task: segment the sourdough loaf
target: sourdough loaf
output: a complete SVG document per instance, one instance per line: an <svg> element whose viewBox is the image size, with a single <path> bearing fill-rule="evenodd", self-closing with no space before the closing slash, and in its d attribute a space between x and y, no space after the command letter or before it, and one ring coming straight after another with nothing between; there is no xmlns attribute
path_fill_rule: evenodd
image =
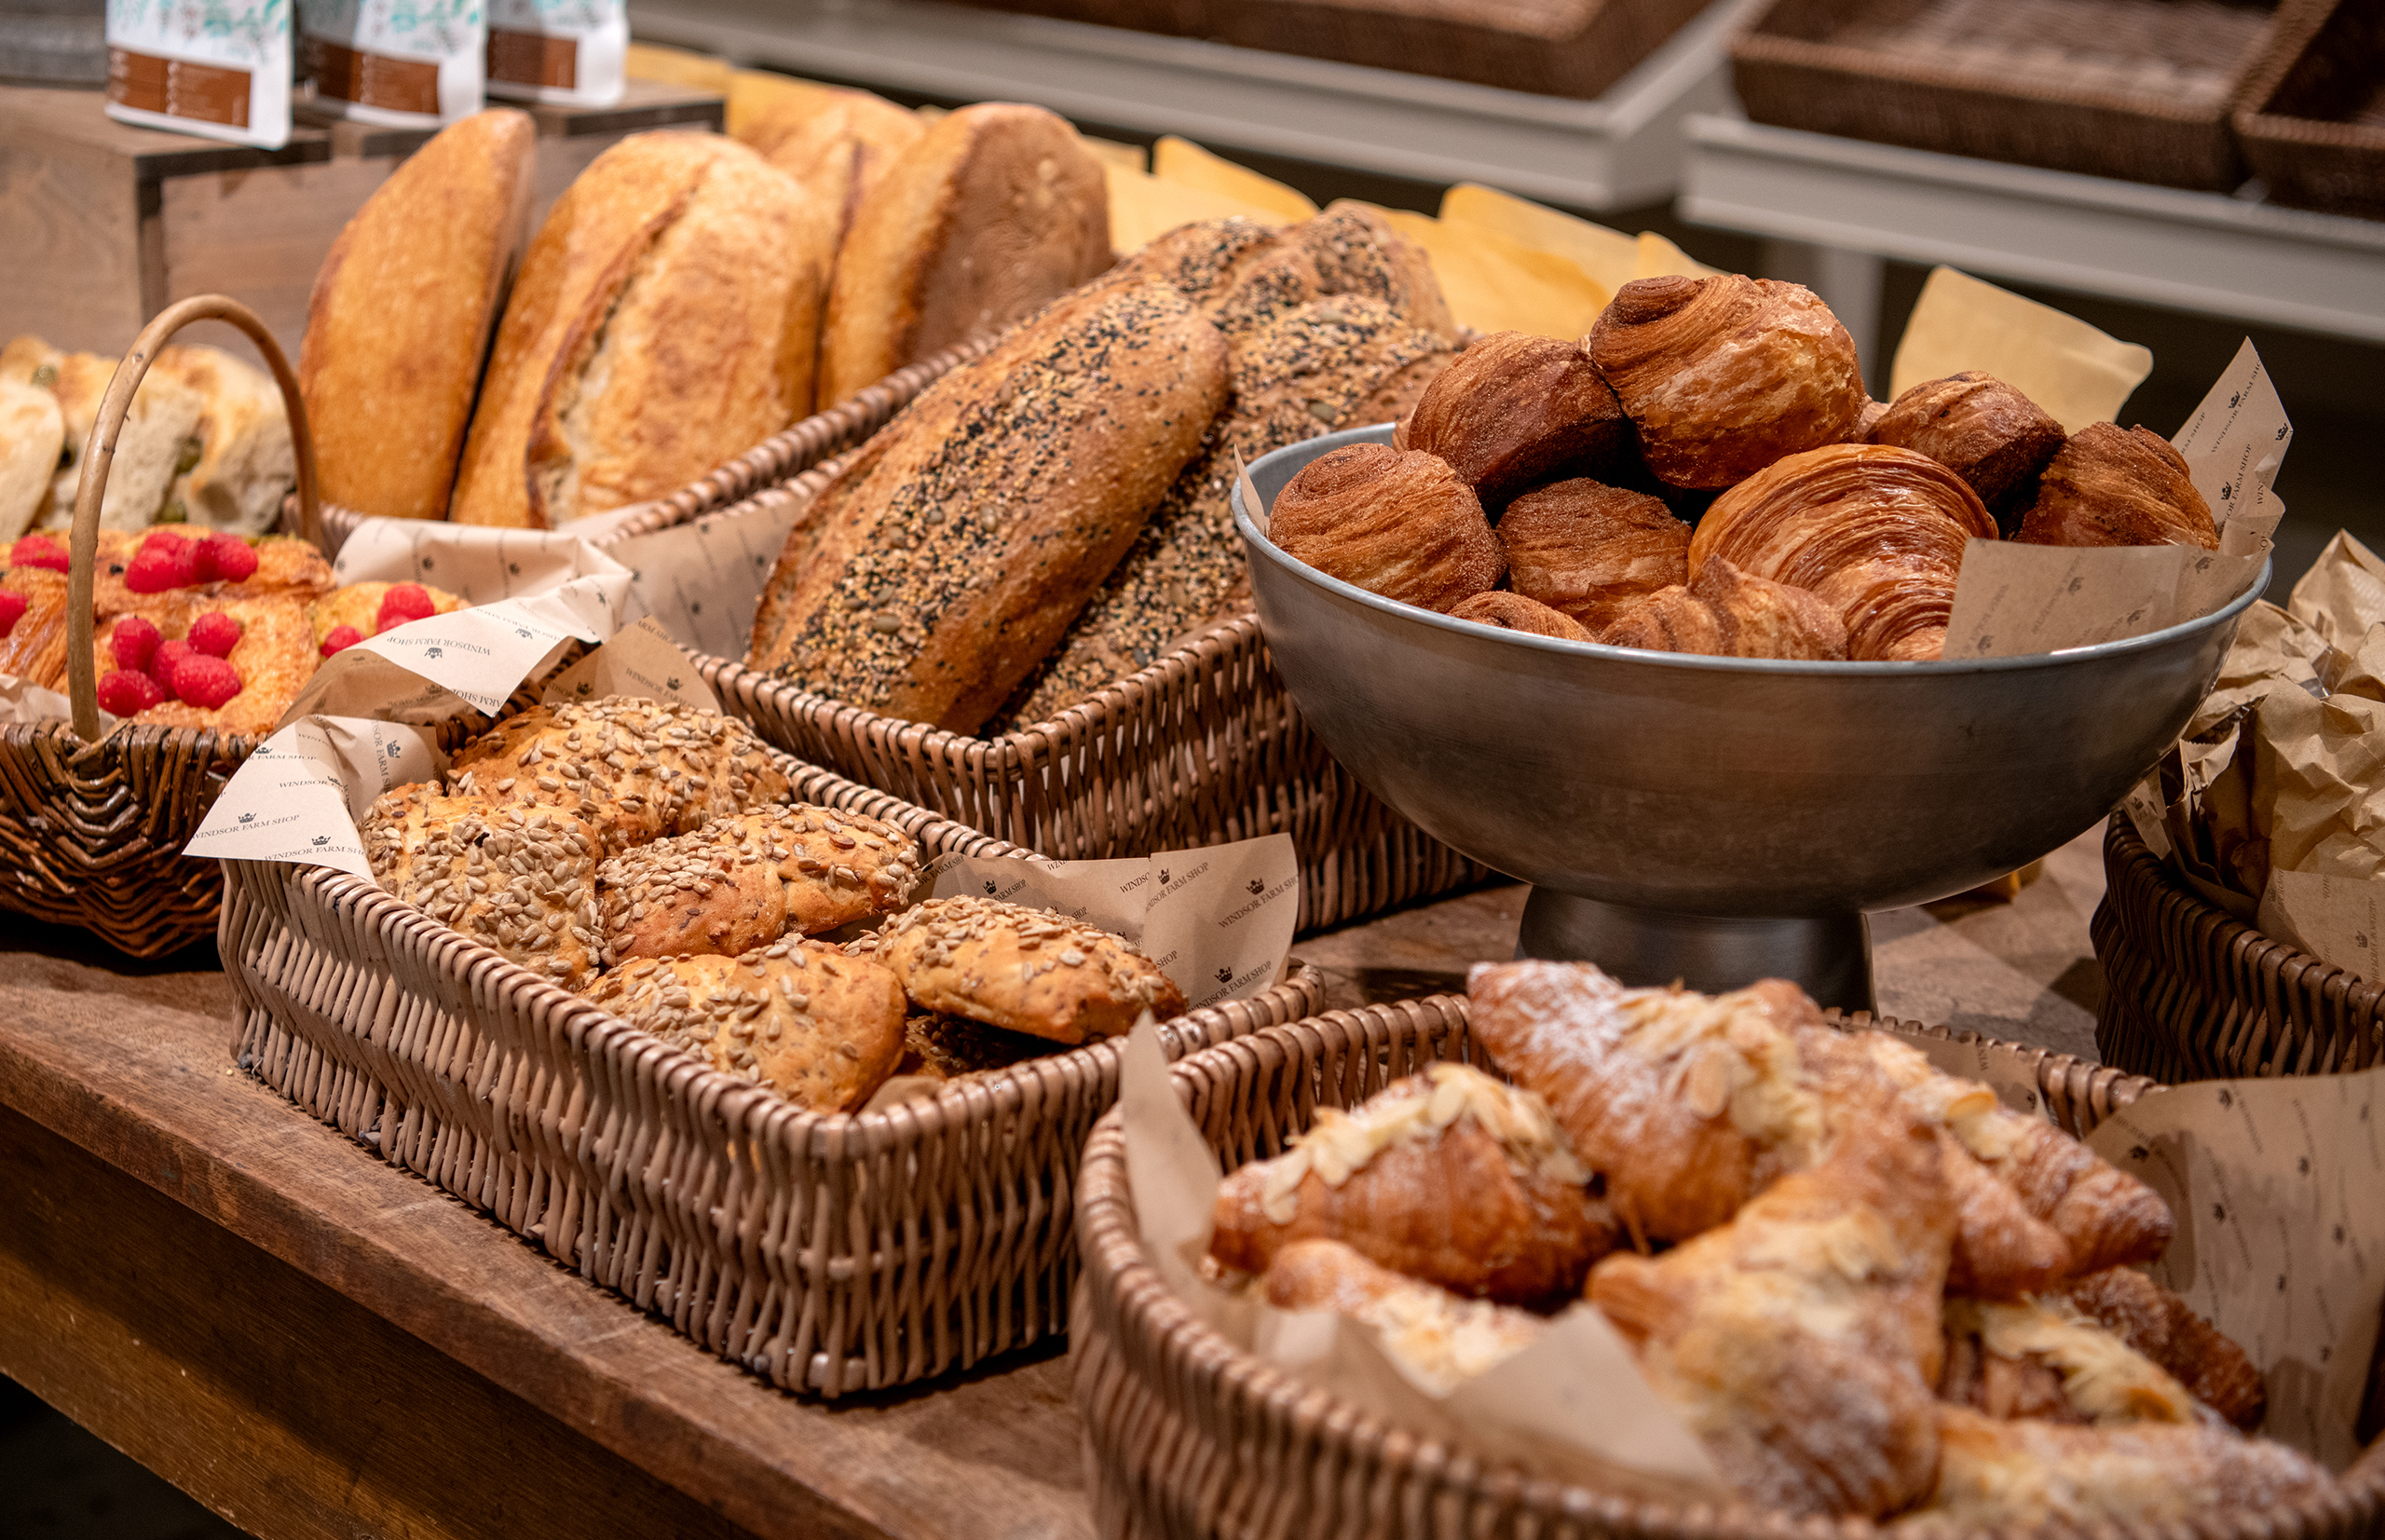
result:
<svg viewBox="0 0 2385 1540"><path fill-rule="evenodd" d="M788 538L757 615L751 662L818 694L963 732L976 729L1043 658L1134 539L1147 513L1192 456L1227 394L1225 342L1173 288L1155 282L1068 298L1016 331L986 356L946 375L883 429L814 504L809 522Z"/></svg>
<svg viewBox="0 0 2385 1540"><path fill-rule="evenodd" d="M54 394L23 379L0 377L0 541L12 541L30 528L48 503L52 479L64 454L64 420Z"/></svg>
<svg viewBox="0 0 2385 1540"><path fill-rule="evenodd" d="M295 455L284 401L278 385L266 374L218 349L201 345L162 348L153 368L199 394L204 407L195 432L198 447L195 460L186 449L182 458L187 464L168 489L165 519L246 535L264 534L276 524L283 500L295 483Z"/></svg>
<svg viewBox="0 0 2385 1540"><path fill-rule="evenodd" d="M153 367L144 376L118 434L100 519L103 530L142 529L160 518L175 478L198 456L197 436L207 401L167 371ZM62 423L61 449L33 524L60 530L71 525L85 452L103 398L120 361L115 358L57 349L35 336L13 338L0 353L0 378L48 391L55 400Z"/></svg>
<svg viewBox="0 0 2385 1540"><path fill-rule="evenodd" d="M879 183L894 157L925 135L926 127L916 114L867 92L839 91L825 107L795 98L771 103L741 136L770 163L803 185L833 219L839 243L849 230L863 198Z"/></svg>
<svg viewBox="0 0 2385 1540"><path fill-rule="evenodd" d="M458 476L452 516L461 522L538 529L673 491L808 413L812 402L812 341L834 244L833 224L803 190L743 144L716 136L668 131L630 136L599 157L558 201L528 250L501 324Z"/></svg>
<svg viewBox="0 0 2385 1540"><path fill-rule="evenodd" d="M1064 120L1040 108L1012 103L983 103L948 114L898 156L862 202L842 247L821 342L822 402L839 403L899 368L974 336L1000 329L1100 273L1111 262L1106 182L1099 164Z"/></svg>
<svg viewBox="0 0 2385 1540"><path fill-rule="evenodd" d="M298 368L317 455L322 498L368 514L427 519L445 518L490 335L525 234L536 129L527 113L495 108L460 119L416 152L371 197L336 238L315 279Z"/></svg>

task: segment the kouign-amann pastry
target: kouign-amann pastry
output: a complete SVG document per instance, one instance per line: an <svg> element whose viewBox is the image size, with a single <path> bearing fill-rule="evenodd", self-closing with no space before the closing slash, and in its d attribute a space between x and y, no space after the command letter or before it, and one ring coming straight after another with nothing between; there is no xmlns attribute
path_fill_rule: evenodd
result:
<svg viewBox="0 0 2385 1540"><path fill-rule="evenodd" d="M689 832L714 818L784 801L791 784L750 729L732 717L674 702L613 696L593 702L542 704L500 723L455 756L450 784L458 794L560 808L588 821L609 855L665 835Z"/></svg>
<svg viewBox="0 0 2385 1540"><path fill-rule="evenodd" d="M1915 386L1900 396L1863 436L1870 443L1912 450L1945 465L1969 484L1991 512L2001 515L2026 505L2035 497L2039 475L2066 441L2061 426L2020 391L1983 373L1967 372Z"/></svg>
<svg viewBox="0 0 2385 1540"><path fill-rule="evenodd" d="M1940 1397L2001 1418L2025 1417L2107 1425L2145 1423L2187 1424L2196 1420L2194 1398L2174 1378L2104 1328L2060 1302L1998 1302L1950 1297L1945 1303L1947 1358L1939 1384Z"/></svg>
<svg viewBox="0 0 2385 1540"><path fill-rule="evenodd" d="M1809 590L1838 612L1848 633L1847 656L1855 661L1934 661L1942 651L1967 539L1997 538L1997 525L1969 484L1945 466L1911 451L1874 445L1835 444L1788 457L1752 474L1719 497L1697 525L1688 555L1693 571L1719 556L1755 576Z"/></svg>
<svg viewBox="0 0 2385 1540"><path fill-rule="evenodd" d="M433 784L418 784L394 789L377 799L359 828L368 860L378 884L402 901L567 988L579 989L594 973L600 943L595 910L596 837L590 825L563 810L508 802L467 793L449 796Z"/></svg>
<svg viewBox="0 0 2385 1540"><path fill-rule="evenodd" d="M1642 458L1651 473L1672 485L1687 488L1727 487L1787 456L1842 442L1855 430L1868 401L1854 344L1823 302L1799 285L1737 275L1666 277L1635 279L1620 288L1587 339L1587 348L1636 429Z"/></svg>
<svg viewBox="0 0 2385 1540"><path fill-rule="evenodd" d="M1504 629L1562 639L1588 642L1595 639L1590 632L1572 617L1520 593L1495 590L1474 595L1448 612L1453 619L1466 620Z"/></svg>
<svg viewBox="0 0 2385 1540"><path fill-rule="evenodd" d="M1593 1269L1588 1296L1636 1348L1652 1389L1679 1407L1741 1497L1796 1515L1885 1517L1928 1493L1937 1466L1935 1397L1943 1349L1942 1297L1955 1231L1954 1203L1942 1179L1941 1143L1922 1122L1889 1115L1853 1125L1821 1164L1786 1177L1743 1206L1730 1222L1653 1259L1620 1252Z"/></svg>
<svg viewBox="0 0 2385 1540"><path fill-rule="evenodd" d="M2063 1291L2064 1302L2097 1321L2177 1379L2197 1398L2237 1427L2249 1431L2258 1427L2267 1413L2266 1390L2260 1374L2244 1351L2174 1293L2131 1267L2105 1268L2071 1281Z"/></svg>
<svg viewBox="0 0 2385 1540"><path fill-rule="evenodd" d="M1438 457L1363 443L1329 451L1304 466L1278 494L1272 507L1268 535L1277 548L1319 571L1395 600L1442 612L1498 583L1506 571L1505 554L1472 490Z"/></svg>
<svg viewBox="0 0 2385 1540"><path fill-rule="evenodd" d="M720 1072L760 1083L800 1106L824 1113L858 1109L891 1073L902 1050L905 1007L902 989L888 970L826 945L790 938L735 958L716 955L640 960L605 974L588 997L647 1031L708 1058Z"/></svg>
<svg viewBox="0 0 2385 1540"><path fill-rule="evenodd" d="M1146 1009L1164 1021L1183 1013L1187 1003L1179 988L1133 945L1100 929L1043 910L978 898L954 897L922 902L850 945L853 955L874 957L895 973L910 1000L925 1010L954 1014L1069 1045L1127 1032Z"/></svg>
<svg viewBox="0 0 2385 1540"><path fill-rule="evenodd" d="M597 873L606 963L611 965L632 959L712 954L737 957L792 933L814 934L894 909L907 901L920 871L918 850L910 836L880 820L809 804L717 817L688 834L639 845L604 863Z"/></svg>
<svg viewBox="0 0 2385 1540"><path fill-rule="evenodd" d="M1342 1241L1383 1267L1460 1293L1520 1305L1549 1304L1577 1294L1592 1262L1615 1247L1618 1231L1587 1188L1592 1174L1574 1158L1539 1099L1463 1065L1438 1064L1391 1084L1351 1112L1327 1107L1281 1157L1243 1166L1220 1186L1210 1253L1224 1267L1258 1274L1289 1243L1316 1237Z"/></svg>
<svg viewBox="0 0 2385 1540"><path fill-rule="evenodd" d="M1261 1284L1262 1298L1274 1308L1289 1311L1332 1311L1378 1329L1382 1345L1424 1384L1443 1394L1495 1367L1531 1344L1545 1328L1542 1319L1528 1311L1461 1296L1379 1266L1350 1247L1330 1239L1305 1239L1289 1244L1276 1255Z"/></svg>
<svg viewBox="0 0 2385 1540"><path fill-rule="evenodd" d="M2166 441L2140 426L2124 431L2107 421L2090 424L2070 438L2043 471L2037 498L2015 538L2028 543L2078 546L2187 544L2216 551L2219 538L2208 504L2194 485L2182 456Z"/></svg>
<svg viewBox="0 0 2385 1540"><path fill-rule="evenodd" d="M1561 481L1526 493L1509 502L1496 530L1506 556L1513 591L1568 615L1596 635L1647 594L1689 581L1687 556L1693 530L1656 498L1586 478Z"/></svg>
<svg viewBox="0 0 2385 1540"><path fill-rule="evenodd" d="M1499 508L1533 485L1567 477L1609 477L1626 468L1632 457L1632 429L1612 390L1579 345L1512 331L1485 337L1467 347L1427 389L1396 431L1395 447L1434 454L1450 464L1487 508Z"/></svg>
<svg viewBox="0 0 2385 1540"><path fill-rule="evenodd" d="M1828 603L1806 591L1748 574L1726 559L1715 557L1705 562L1688 585L1659 590L1623 610L1597 638L1605 645L1712 656L1806 660L1844 660L1847 655L1847 630Z"/></svg>

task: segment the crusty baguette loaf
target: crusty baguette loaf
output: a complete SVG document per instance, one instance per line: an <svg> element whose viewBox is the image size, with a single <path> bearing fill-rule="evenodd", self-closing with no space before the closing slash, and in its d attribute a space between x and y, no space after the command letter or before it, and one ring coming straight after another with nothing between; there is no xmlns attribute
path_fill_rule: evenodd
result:
<svg viewBox="0 0 2385 1540"><path fill-rule="evenodd" d="M816 499L811 524L793 534L770 579L756 626L752 663L812 691L880 712L969 732L996 709L1053 645L1137 536L1145 515L1192 457L1227 394L1225 342L1174 289L1157 282L1065 300L1013 334L985 357L945 376L876 435L850 470Z"/></svg>
<svg viewBox="0 0 2385 1540"><path fill-rule="evenodd" d="M374 193L336 238L316 276L298 368L324 499L371 515L444 519L497 310L525 233L536 127L526 112L494 108L457 121L418 149Z"/></svg>
<svg viewBox="0 0 2385 1540"><path fill-rule="evenodd" d="M1100 273L1111 262L1107 184L1099 164L1065 121L1043 109L1014 103L981 103L948 114L897 157L861 205L843 244L822 339L822 402L840 403L899 368L971 337L1000 329Z"/></svg>
<svg viewBox="0 0 2385 1540"><path fill-rule="evenodd" d="M770 103L740 136L773 166L800 183L833 218L839 243L849 230L861 201L882 178L894 157L926 134L926 126L916 114L868 92L840 90L825 107L794 98Z"/></svg>
<svg viewBox="0 0 2385 1540"><path fill-rule="evenodd" d="M669 493L810 412L820 299L833 255L832 224L802 189L743 145L718 136L668 131L630 136L599 157L558 201L528 250L500 327L457 481L452 517L462 523L552 529L584 515Z"/></svg>

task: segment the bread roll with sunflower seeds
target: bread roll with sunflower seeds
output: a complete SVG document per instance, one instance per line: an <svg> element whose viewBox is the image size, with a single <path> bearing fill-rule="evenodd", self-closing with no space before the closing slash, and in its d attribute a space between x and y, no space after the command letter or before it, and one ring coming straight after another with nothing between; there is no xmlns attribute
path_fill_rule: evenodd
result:
<svg viewBox="0 0 2385 1540"><path fill-rule="evenodd" d="M579 989L594 972L598 940L594 906L598 838L590 825L566 811L468 794L448 796L431 783L396 787L377 799L361 826L367 860L384 891L564 988Z"/></svg>
<svg viewBox="0 0 2385 1540"><path fill-rule="evenodd" d="M604 959L608 967L634 959L710 954L740 956L788 934L814 934L897 908L908 900L920 867L917 845L907 834L880 819L799 804L717 819L693 833L654 841L605 862L597 873Z"/></svg>
<svg viewBox="0 0 2385 1540"><path fill-rule="evenodd" d="M910 1000L921 1009L951 1014L1069 1045L1127 1032L1146 1008L1163 1021L1183 1013L1187 1004L1181 990L1132 944L1101 930L1042 909L964 896L928 901L902 913L880 931L851 943L852 954L874 957L894 972Z"/></svg>

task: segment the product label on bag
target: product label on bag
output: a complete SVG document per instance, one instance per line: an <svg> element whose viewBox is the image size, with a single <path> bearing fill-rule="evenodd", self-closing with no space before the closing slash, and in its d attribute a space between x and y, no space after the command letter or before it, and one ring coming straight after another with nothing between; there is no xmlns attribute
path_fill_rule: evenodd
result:
<svg viewBox="0 0 2385 1540"><path fill-rule="evenodd" d="M628 29L622 0L489 0L485 74L488 94L509 99L587 106L610 106L620 100L625 86Z"/></svg>
<svg viewBox="0 0 2385 1540"><path fill-rule="evenodd" d="M174 5L169 0L107 0L106 29L109 61L105 113L116 120L269 148L281 148L289 138L292 63L292 20L288 0L219 0L206 7Z"/></svg>
<svg viewBox="0 0 2385 1540"><path fill-rule="evenodd" d="M484 38L482 0L297 0L300 65L314 81L317 105L355 120L391 126L429 126L467 116L482 107Z"/></svg>

